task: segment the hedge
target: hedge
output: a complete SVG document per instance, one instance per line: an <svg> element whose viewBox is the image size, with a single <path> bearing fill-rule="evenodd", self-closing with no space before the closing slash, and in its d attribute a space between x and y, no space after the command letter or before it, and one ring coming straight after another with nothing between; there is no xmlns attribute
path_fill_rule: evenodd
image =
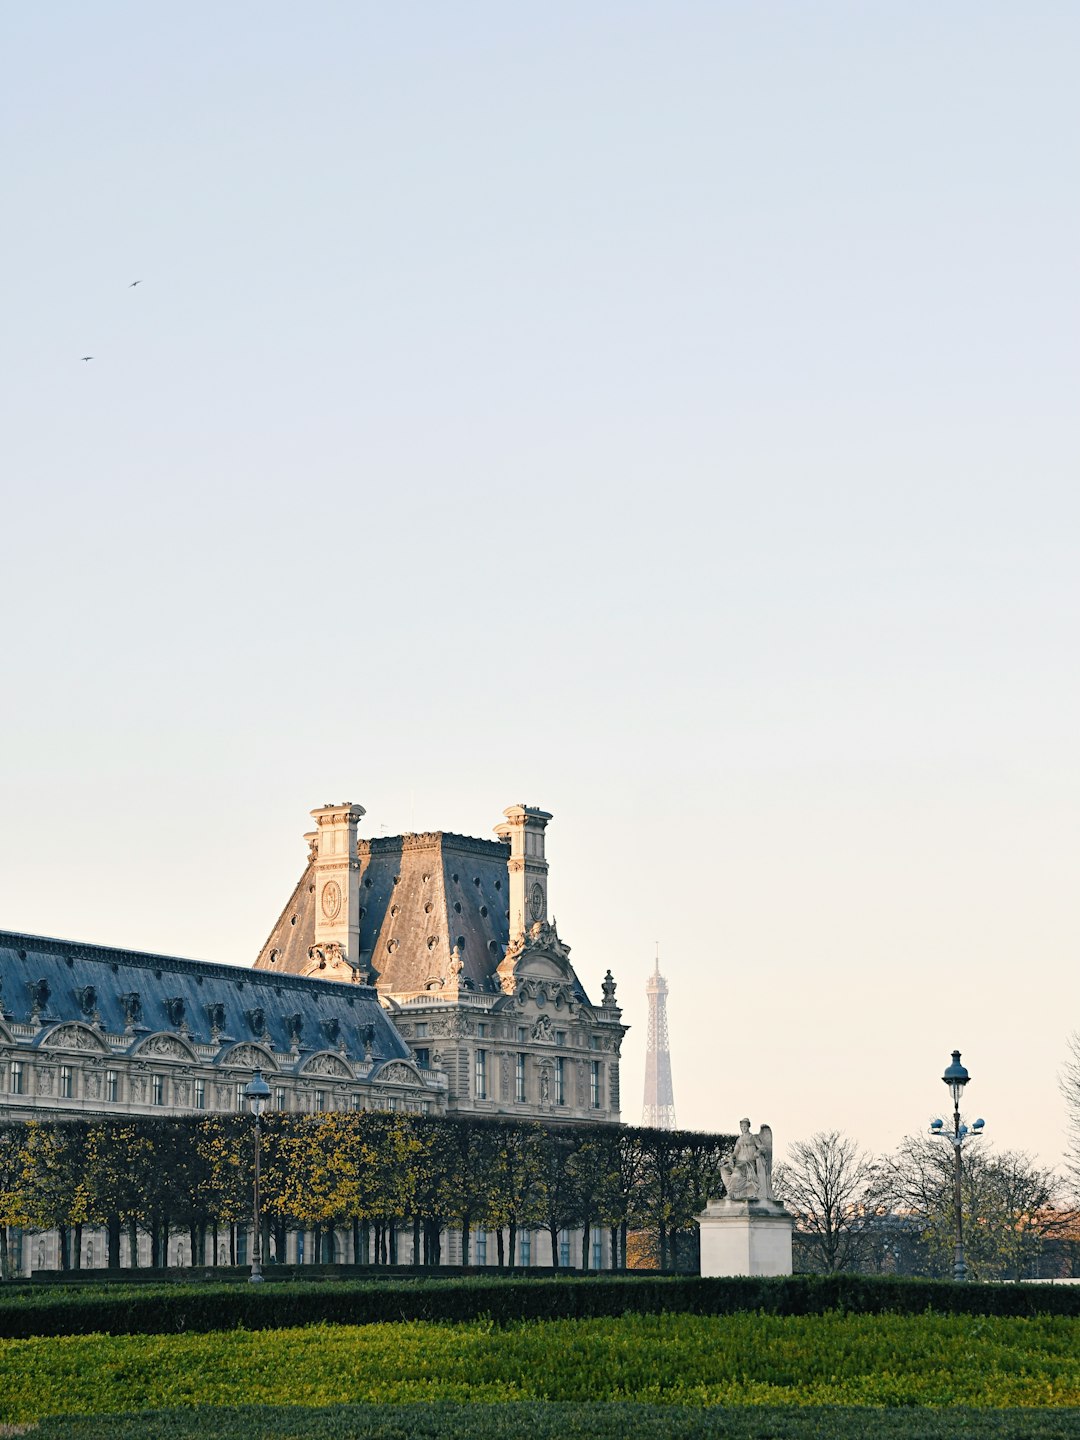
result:
<svg viewBox="0 0 1080 1440"><path fill-rule="evenodd" d="M396 1406L366 1405L314 1408L250 1407L203 1412L173 1411L102 1417L43 1420L35 1434L41 1440L204 1440L211 1430L216 1440L418 1440L571 1440L623 1440L630 1434L637 1440L865 1440L868 1426L866 1409L804 1407L739 1410L617 1404L530 1404L476 1406L443 1403ZM873 1412L873 1433L876 1440L1080 1440L1080 1410L978 1410L958 1407L945 1410L879 1409Z"/></svg>
<svg viewBox="0 0 1080 1440"><path fill-rule="evenodd" d="M81 1289L0 1295L0 1338L24 1338L37 1335L120 1334L160 1334L243 1329L260 1330L322 1324L358 1325L391 1321L469 1321L484 1317L496 1323L659 1313L718 1315L753 1310L779 1315L807 1315L827 1312L919 1314L925 1312L987 1316L1080 1315L1080 1287L1029 1284L989 1285L839 1274L772 1278L624 1277L432 1280L223 1286L211 1283L151 1288Z"/></svg>

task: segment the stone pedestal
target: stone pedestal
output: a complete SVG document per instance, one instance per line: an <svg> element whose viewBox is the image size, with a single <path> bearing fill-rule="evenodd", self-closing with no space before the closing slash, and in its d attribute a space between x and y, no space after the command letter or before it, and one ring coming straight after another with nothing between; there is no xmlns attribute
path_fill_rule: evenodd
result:
<svg viewBox="0 0 1080 1440"><path fill-rule="evenodd" d="M792 1242L793 1216L777 1201L732 1201L727 1198L710 1202L705 1212L696 1217L700 1233L701 1276L749 1275L756 1276L788 1275L792 1273Z"/></svg>

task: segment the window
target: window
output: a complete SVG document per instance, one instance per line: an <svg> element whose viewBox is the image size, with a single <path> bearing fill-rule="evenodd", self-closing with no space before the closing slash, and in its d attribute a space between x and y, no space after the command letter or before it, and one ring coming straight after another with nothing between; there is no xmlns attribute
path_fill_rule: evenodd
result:
<svg viewBox="0 0 1080 1440"><path fill-rule="evenodd" d="M245 1087L243 1081L237 1081L235 1085L235 1108L237 1112L243 1112L246 1108L246 1101L244 1093Z"/></svg>
<svg viewBox="0 0 1080 1440"><path fill-rule="evenodd" d="M118 1075L116 1071L111 1069L106 1071L105 1088L105 1097L108 1102L115 1103L118 1098Z"/></svg>
<svg viewBox="0 0 1080 1440"><path fill-rule="evenodd" d="M591 1106L595 1109L601 1108L602 1103L601 1092L601 1067L599 1061L591 1061L590 1074L591 1096Z"/></svg>
<svg viewBox="0 0 1080 1440"><path fill-rule="evenodd" d="M391 1111L396 1111L398 1108L398 1097L390 1097L387 1101L387 1109Z"/></svg>
<svg viewBox="0 0 1080 1440"><path fill-rule="evenodd" d="M600 1050L600 1037L593 1033L589 1038L589 1048L593 1050Z"/></svg>
<svg viewBox="0 0 1080 1440"><path fill-rule="evenodd" d="M555 1043L560 1046L565 1046L567 1042L567 1032L564 1030L555 1030Z"/></svg>
<svg viewBox="0 0 1080 1440"><path fill-rule="evenodd" d="M525 1044L527 1040L527 1028L524 1026L517 1026L517 1042L520 1044Z"/></svg>
<svg viewBox="0 0 1080 1440"><path fill-rule="evenodd" d="M428 1101L422 1101L420 1105L420 1114L427 1115L431 1113L431 1103Z"/></svg>
<svg viewBox="0 0 1080 1440"><path fill-rule="evenodd" d="M205 1080L200 1078L195 1080L194 1085L194 1100L195 1108L201 1110L205 1108Z"/></svg>
<svg viewBox="0 0 1080 1440"><path fill-rule="evenodd" d="M488 1262L488 1234L486 1230L480 1230L476 1233L475 1242L475 1263L478 1265L486 1265Z"/></svg>
<svg viewBox="0 0 1080 1440"><path fill-rule="evenodd" d="M518 1237L518 1259L522 1265L532 1265L532 1230L522 1230Z"/></svg>
<svg viewBox="0 0 1080 1440"><path fill-rule="evenodd" d="M515 1098L518 1103L524 1103L526 1099L526 1057L525 1053L519 1053L516 1058L515 1073Z"/></svg>
<svg viewBox="0 0 1080 1440"><path fill-rule="evenodd" d="M417 1022L415 1029L416 1038L426 1038L428 1035L428 1022Z"/></svg>
<svg viewBox="0 0 1080 1440"><path fill-rule="evenodd" d="M280 1086L275 1089L275 1108L280 1111L284 1111L287 1107L287 1098L285 1088Z"/></svg>
<svg viewBox="0 0 1080 1440"><path fill-rule="evenodd" d="M594 1232L592 1243L592 1251L591 1266L593 1270L598 1271L603 1268L603 1245L601 1236Z"/></svg>
<svg viewBox="0 0 1080 1440"><path fill-rule="evenodd" d="M59 1093L62 1098L73 1098L73 1079L71 1065L63 1064L60 1068Z"/></svg>
<svg viewBox="0 0 1080 1440"><path fill-rule="evenodd" d="M325 1111L326 1107L326 1092L321 1089L317 1089L314 1095L314 1107L316 1112L321 1113Z"/></svg>
<svg viewBox="0 0 1080 1440"><path fill-rule="evenodd" d="M487 1099L487 1050L477 1049L475 1056L475 1094L477 1099Z"/></svg>
<svg viewBox="0 0 1080 1440"><path fill-rule="evenodd" d="M24 1094L24 1067L23 1062L17 1061L12 1061L10 1071L10 1094Z"/></svg>
<svg viewBox="0 0 1080 1440"><path fill-rule="evenodd" d="M570 1234L568 1230L564 1229L559 1232L558 1245L559 1257L558 1262L560 1266L567 1267L571 1264L570 1255Z"/></svg>
<svg viewBox="0 0 1080 1440"><path fill-rule="evenodd" d="M565 1073L566 1063L564 1057L557 1057L555 1063L555 1103L560 1106L565 1105Z"/></svg>
<svg viewBox="0 0 1080 1440"><path fill-rule="evenodd" d="M163 1077L155 1074L152 1078L152 1103L157 1106L164 1105L164 1088Z"/></svg>
<svg viewBox="0 0 1080 1440"><path fill-rule="evenodd" d="M236 1260L238 1266L248 1264L248 1235L246 1229L238 1227L236 1239Z"/></svg>
<svg viewBox="0 0 1080 1440"><path fill-rule="evenodd" d="M417 1065L422 1069L426 1069L430 1068L430 1050L426 1047L417 1048L415 1052Z"/></svg>

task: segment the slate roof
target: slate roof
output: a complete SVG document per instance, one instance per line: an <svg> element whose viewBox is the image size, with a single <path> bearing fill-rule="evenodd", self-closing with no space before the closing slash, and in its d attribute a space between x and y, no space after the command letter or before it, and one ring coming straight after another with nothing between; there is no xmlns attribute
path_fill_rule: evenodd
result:
<svg viewBox="0 0 1080 1440"><path fill-rule="evenodd" d="M237 967L0 930L0 1010L8 1021L49 1025L62 1021L99 1022L105 1032L121 1036L129 1026L122 996L137 995L139 1016L134 1025L134 1034L173 1031L198 1044L226 1044L260 1038L249 1012L263 1010L262 1021L275 1051L288 1052L293 1044L290 1017L301 1016L300 1051L343 1048L349 1058L360 1063L365 1057L360 1027L374 1027L373 1061L410 1057L409 1049L393 1027L372 988L286 974L268 974ZM40 1014L32 1016L36 998ZM216 1019L218 1035L210 1034Z"/></svg>
<svg viewBox="0 0 1080 1440"><path fill-rule="evenodd" d="M359 963L372 973L379 992L399 994L438 988L450 979L450 960L457 945L463 966L458 983L464 988L487 993L502 992L495 972L506 953L509 940L509 844L440 831L358 840L361 918ZM256 969L298 973L309 968L308 951L315 934L314 867L309 864L255 962ZM582 989L579 999L589 1004Z"/></svg>

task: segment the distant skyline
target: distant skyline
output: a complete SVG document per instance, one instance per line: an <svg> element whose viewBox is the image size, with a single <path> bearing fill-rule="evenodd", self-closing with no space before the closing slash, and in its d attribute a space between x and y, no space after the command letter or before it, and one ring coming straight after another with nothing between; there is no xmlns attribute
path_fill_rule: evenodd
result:
<svg viewBox="0 0 1080 1440"><path fill-rule="evenodd" d="M250 965L302 868L308 810L331 799L365 805L364 835L439 828L487 837L511 802L550 809L551 906L590 994L611 966L628 1024L622 1113L641 1115L648 975L660 940L679 1124L730 1131L745 1113L786 1143L835 1126L880 1152L942 1111L949 1051L960 1048L990 1140L1060 1166L1066 1121L1056 1078L1080 1019L1078 442L1080 14L1072 4L645 3L276 3L57 3L3 12L6 256L0 756L0 927Z"/></svg>

